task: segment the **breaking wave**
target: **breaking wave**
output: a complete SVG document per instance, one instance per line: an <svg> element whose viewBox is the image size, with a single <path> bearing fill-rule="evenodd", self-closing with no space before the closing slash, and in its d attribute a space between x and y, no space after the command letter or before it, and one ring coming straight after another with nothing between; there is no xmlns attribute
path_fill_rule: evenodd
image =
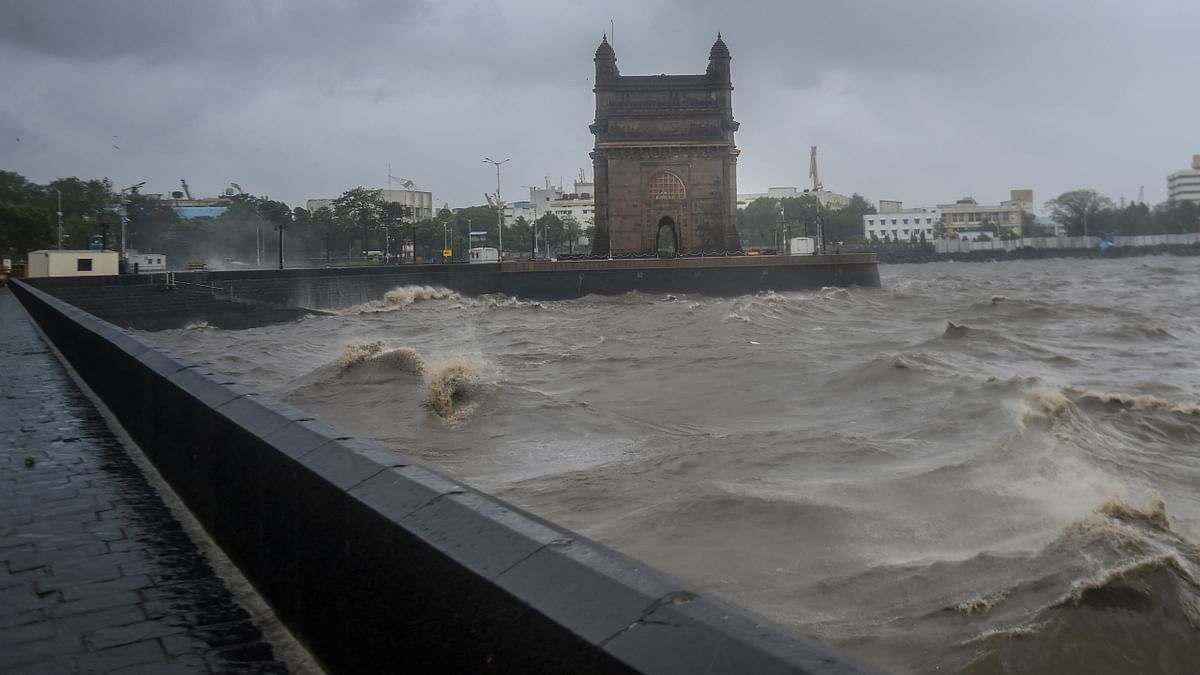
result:
<svg viewBox="0 0 1200 675"><path fill-rule="evenodd" d="M429 365L424 377L427 405L440 417L450 419L459 420L473 412L474 406L467 405L478 391L481 377L486 365L481 358L470 356L458 356Z"/></svg>
<svg viewBox="0 0 1200 675"><path fill-rule="evenodd" d="M953 608L971 622L985 622L975 635L959 642L963 659L954 667L964 673L1053 672L1124 672L1112 664L1157 664L1159 672L1191 672L1200 657L1200 550L1172 530L1163 499L1152 494L1144 505L1134 505L1112 496L1081 520L1072 523L1037 556L1046 575L960 603ZM989 625L988 615L1012 603L1017 611L999 617L1000 622ZM1063 575L1064 568L1075 570L1075 577ZM1050 600L1035 603L1049 592Z"/></svg>
<svg viewBox="0 0 1200 675"><path fill-rule="evenodd" d="M420 286L405 286L396 288L386 292L381 300L374 300L340 310L338 314L345 315L378 313L399 310L417 303L432 300L444 299L453 300L463 300L458 293L445 288L422 285Z"/></svg>

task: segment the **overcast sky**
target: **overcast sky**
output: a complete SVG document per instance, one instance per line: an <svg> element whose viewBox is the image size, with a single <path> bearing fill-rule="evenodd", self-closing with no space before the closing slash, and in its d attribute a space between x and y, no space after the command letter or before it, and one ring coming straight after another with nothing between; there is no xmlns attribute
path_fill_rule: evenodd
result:
<svg viewBox="0 0 1200 675"><path fill-rule="evenodd" d="M1200 3L1195 0L1004 0L668 1L576 3L456 1L316 0L1 0L0 18L0 166L42 183L59 176L112 177L119 187L146 180L148 192L168 192L186 177L195 195L216 195L231 182L294 205L359 186L384 187L388 169L453 206L478 205L495 186L495 171L482 157L511 158L501 174L505 199L528 198L522 185L571 181L582 167L590 173L593 52L612 21L619 68L625 74L702 73L718 30L733 53L734 115L740 122L739 193L808 182L808 146L818 145L821 177L827 189L925 206L970 195L989 203L1007 198L1009 188L1032 187L1038 204L1066 190L1090 186L1115 199L1133 199L1143 184L1148 202L1165 200L1165 177L1200 152Z"/></svg>

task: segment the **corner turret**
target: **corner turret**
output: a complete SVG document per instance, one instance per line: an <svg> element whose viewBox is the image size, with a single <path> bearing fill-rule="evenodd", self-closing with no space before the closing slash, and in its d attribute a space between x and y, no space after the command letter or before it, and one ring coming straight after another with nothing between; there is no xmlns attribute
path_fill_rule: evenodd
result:
<svg viewBox="0 0 1200 675"><path fill-rule="evenodd" d="M596 71L595 81L597 84L604 83L611 83L616 81L620 74L616 62L615 52L611 45L607 39L607 34L605 33L599 46L596 51L594 59Z"/></svg>
<svg viewBox="0 0 1200 675"><path fill-rule="evenodd" d="M719 32L717 38L710 51L710 61L706 72L711 79L718 82L731 82L730 64L731 56L729 49L723 40Z"/></svg>

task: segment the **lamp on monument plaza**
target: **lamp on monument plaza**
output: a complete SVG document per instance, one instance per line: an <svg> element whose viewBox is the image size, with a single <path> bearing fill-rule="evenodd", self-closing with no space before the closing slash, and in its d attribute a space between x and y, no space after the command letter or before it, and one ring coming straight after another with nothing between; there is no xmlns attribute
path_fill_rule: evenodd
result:
<svg viewBox="0 0 1200 675"><path fill-rule="evenodd" d="M504 224L503 203L501 197L500 174L500 166L508 162L512 158L506 158L505 160L497 161L490 158L484 158L482 162L493 164L496 169L497 178L496 205L498 216L498 262L503 262L503 230Z"/></svg>
<svg viewBox="0 0 1200 675"><path fill-rule="evenodd" d="M289 213L282 215L280 220L275 223L274 227L278 232L278 266L280 270L284 269L283 250L283 234L289 222L295 218L294 213Z"/></svg>

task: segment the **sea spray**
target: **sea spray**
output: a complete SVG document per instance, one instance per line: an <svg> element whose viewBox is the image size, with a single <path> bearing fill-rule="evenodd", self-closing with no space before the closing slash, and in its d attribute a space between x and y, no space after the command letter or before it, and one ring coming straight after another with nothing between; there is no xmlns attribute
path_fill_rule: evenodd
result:
<svg viewBox="0 0 1200 675"><path fill-rule="evenodd" d="M455 292L445 288L422 285L397 287L385 293L383 299L370 301L341 310L339 314L345 315L378 313L398 310L425 301L443 299L462 301L461 296Z"/></svg>
<svg viewBox="0 0 1200 675"><path fill-rule="evenodd" d="M483 360L476 356L463 355L448 358L428 364L424 374L427 402L430 408L440 417L447 419L459 419L470 411L458 408L461 403L470 399L477 389L486 364Z"/></svg>
<svg viewBox="0 0 1200 675"><path fill-rule="evenodd" d="M368 362L387 366L403 372L419 375L425 372L426 364L416 351L408 348L401 348L377 354L370 358Z"/></svg>
<svg viewBox="0 0 1200 675"><path fill-rule="evenodd" d="M354 340L347 345L335 362L337 366L344 370L369 359L383 352L384 344L382 340Z"/></svg>

